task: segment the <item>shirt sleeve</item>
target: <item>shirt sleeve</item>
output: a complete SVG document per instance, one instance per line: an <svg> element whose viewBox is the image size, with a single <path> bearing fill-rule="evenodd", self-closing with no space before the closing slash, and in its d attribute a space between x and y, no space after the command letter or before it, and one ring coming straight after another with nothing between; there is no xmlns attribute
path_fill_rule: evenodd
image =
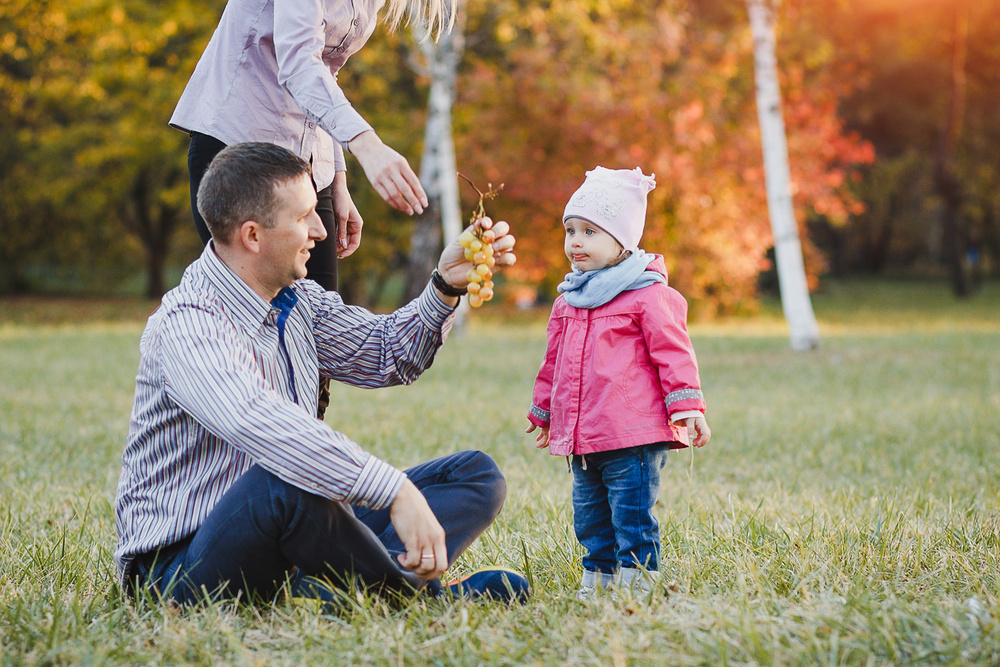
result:
<svg viewBox="0 0 1000 667"><path fill-rule="evenodd" d="M323 53L326 46L323 27L325 20L322 0L274 0L274 43L278 69L278 80L290 93L304 113L332 136L337 143L345 144L360 134L372 128L352 106L338 85L335 75L323 61ZM343 151L335 154L336 170L344 170Z"/></svg>
<svg viewBox="0 0 1000 667"><path fill-rule="evenodd" d="M677 291L665 285L654 285L645 290L653 301L642 309L642 331L652 360L657 369L668 416L680 411L695 410L704 413L706 406L702 392L696 355L687 330L687 303Z"/></svg>
<svg viewBox="0 0 1000 667"><path fill-rule="evenodd" d="M344 149L340 143L334 142L334 172L347 171Z"/></svg>
<svg viewBox="0 0 1000 667"><path fill-rule="evenodd" d="M235 325L223 315L199 304L182 304L163 316L159 362L167 396L210 433L249 455L260 465L289 483L332 499L378 509L387 507L395 497L406 476L401 471L362 450L359 446L268 386L261 376L252 348L237 332Z"/></svg>
<svg viewBox="0 0 1000 667"><path fill-rule="evenodd" d="M527 417L532 424L541 427L549 427L551 420L551 399L556 360L563 330L563 324L562 319L556 316L558 303L554 306L548 323L546 332L547 344L542 363L536 378L532 394L532 403Z"/></svg>
<svg viewBox="0 0 1000 667"><path fill-rule="evenodd" d="M313 311L313 326L321 375L356 387L371 388L411 384L432 364L437 351L446 339L454 320L455 308L444 303L429 283L417 299L388 315L376 315L363 308L345 304L336 292L328 292L312 281L301 281L300 286Z"/></svg>
<svg viewBox="0 0 1000 667"><path fill-rule="evenodd" d="M703 415L703 412L698 410L685 410L676 412L670 415L671 423L676 424L681 421L690 418L698 417Z"/></svg>

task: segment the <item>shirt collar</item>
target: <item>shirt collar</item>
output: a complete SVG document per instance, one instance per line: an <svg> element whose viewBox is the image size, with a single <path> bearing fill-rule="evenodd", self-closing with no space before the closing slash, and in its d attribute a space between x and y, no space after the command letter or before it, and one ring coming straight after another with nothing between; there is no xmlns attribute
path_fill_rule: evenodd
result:
<svg viewBox="0 0 1000 667"><path fill-rule="evenodd" d="M217 290L223 302L236 320L248 331L257 331L266 320L273 307L243 281L217 254L214 248L214 241L209 241L202 254L201 259L207 279Z"/></svg>

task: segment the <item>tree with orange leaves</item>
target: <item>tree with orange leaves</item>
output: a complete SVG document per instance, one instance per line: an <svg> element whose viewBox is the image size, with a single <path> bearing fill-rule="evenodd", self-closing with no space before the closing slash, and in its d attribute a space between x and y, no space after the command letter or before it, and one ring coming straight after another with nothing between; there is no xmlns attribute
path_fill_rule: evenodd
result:
<svg viewBox="0 0 1000 667"><path fill-rule="evenodd" d="M566 265L558 255L559 209L589 164L643 169L656 174L659 187L650 196L645 239L648 249L668 251L670 279L692 300L696 311L711 313L740 311L754 306L759 273L770 265L766 255L774 240L768 223L759 133L753 99L752 40L744 12L707 16L681 2L636 3L625 1L570 0L548 6L510 0L490 7L488 19L470 17L468 42L478 54L460 89L461 103L477 109L474 123L458 142L459 162L466 171L505 181L504 216L519 221L520 277L550 297ZM845 187L852 165L872 159L869 146L845 131L836 114L836 96L824 88L823 74L801 67L785 74L790 157L798 220L810 209L844 217L857 205ZM823 266L806 243L807 267L814 276Z"/></svg>

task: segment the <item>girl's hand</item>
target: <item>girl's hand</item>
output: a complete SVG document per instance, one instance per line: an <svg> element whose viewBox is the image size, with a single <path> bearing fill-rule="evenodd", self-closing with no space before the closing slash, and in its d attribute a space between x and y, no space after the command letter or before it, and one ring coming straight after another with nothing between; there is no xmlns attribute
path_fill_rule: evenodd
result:
<svg viewBox="0 0 1000 667"><path fill-rule="evenodd" d="M533 423L524 431L527 433L532 433L537 428L541 429L536 439L536 448L545 448L549 446L550 427L538 427Z"/></svg>
<svg viewBox="0 0 1000 667"><path fill-rule="evenodd" d="M711 432L704 416L686 418L684 421L688 432L689 442L691 446L700 448L708 444L711 437Z"/></svg>

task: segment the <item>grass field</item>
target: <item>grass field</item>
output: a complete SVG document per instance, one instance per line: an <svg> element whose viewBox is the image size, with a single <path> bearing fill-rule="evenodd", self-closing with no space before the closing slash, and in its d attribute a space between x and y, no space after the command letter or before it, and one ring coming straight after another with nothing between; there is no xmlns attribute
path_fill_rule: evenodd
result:
<svg viewBox="0 0 1000 667"><path fill-rule="evenodd" d="M524 417L544 341L544 314L504 317L496 308L473 314L468 334L448 341L431 370L414 386L370 392L336 388L334 424L375 453L401 466L459 448L482 448L496 458L509 479L509 499L496 525L453 568L457 574L492 563L529 571L535 595L523 608L419 600L403 606L368 596L334 618L283 601L266 608L209 607L183 613L162 605L127 602L117 591L111 553L114 543L113 496L132 397L138 340L149 303L0 301L0 662L5 665L36 664L586 664L600 665L903 664L1000 664L1000 287L991 284L967 301L954 302L940 283L834 283L814 299L824 341L819 351L792 353L774 303L756 319L692 325L714 438L704 451L676 453L667 463L659 507L664 573L677 590L647 600L576 602L580 551L571 532L570 479L564 461L535 450Z"/></svg>

